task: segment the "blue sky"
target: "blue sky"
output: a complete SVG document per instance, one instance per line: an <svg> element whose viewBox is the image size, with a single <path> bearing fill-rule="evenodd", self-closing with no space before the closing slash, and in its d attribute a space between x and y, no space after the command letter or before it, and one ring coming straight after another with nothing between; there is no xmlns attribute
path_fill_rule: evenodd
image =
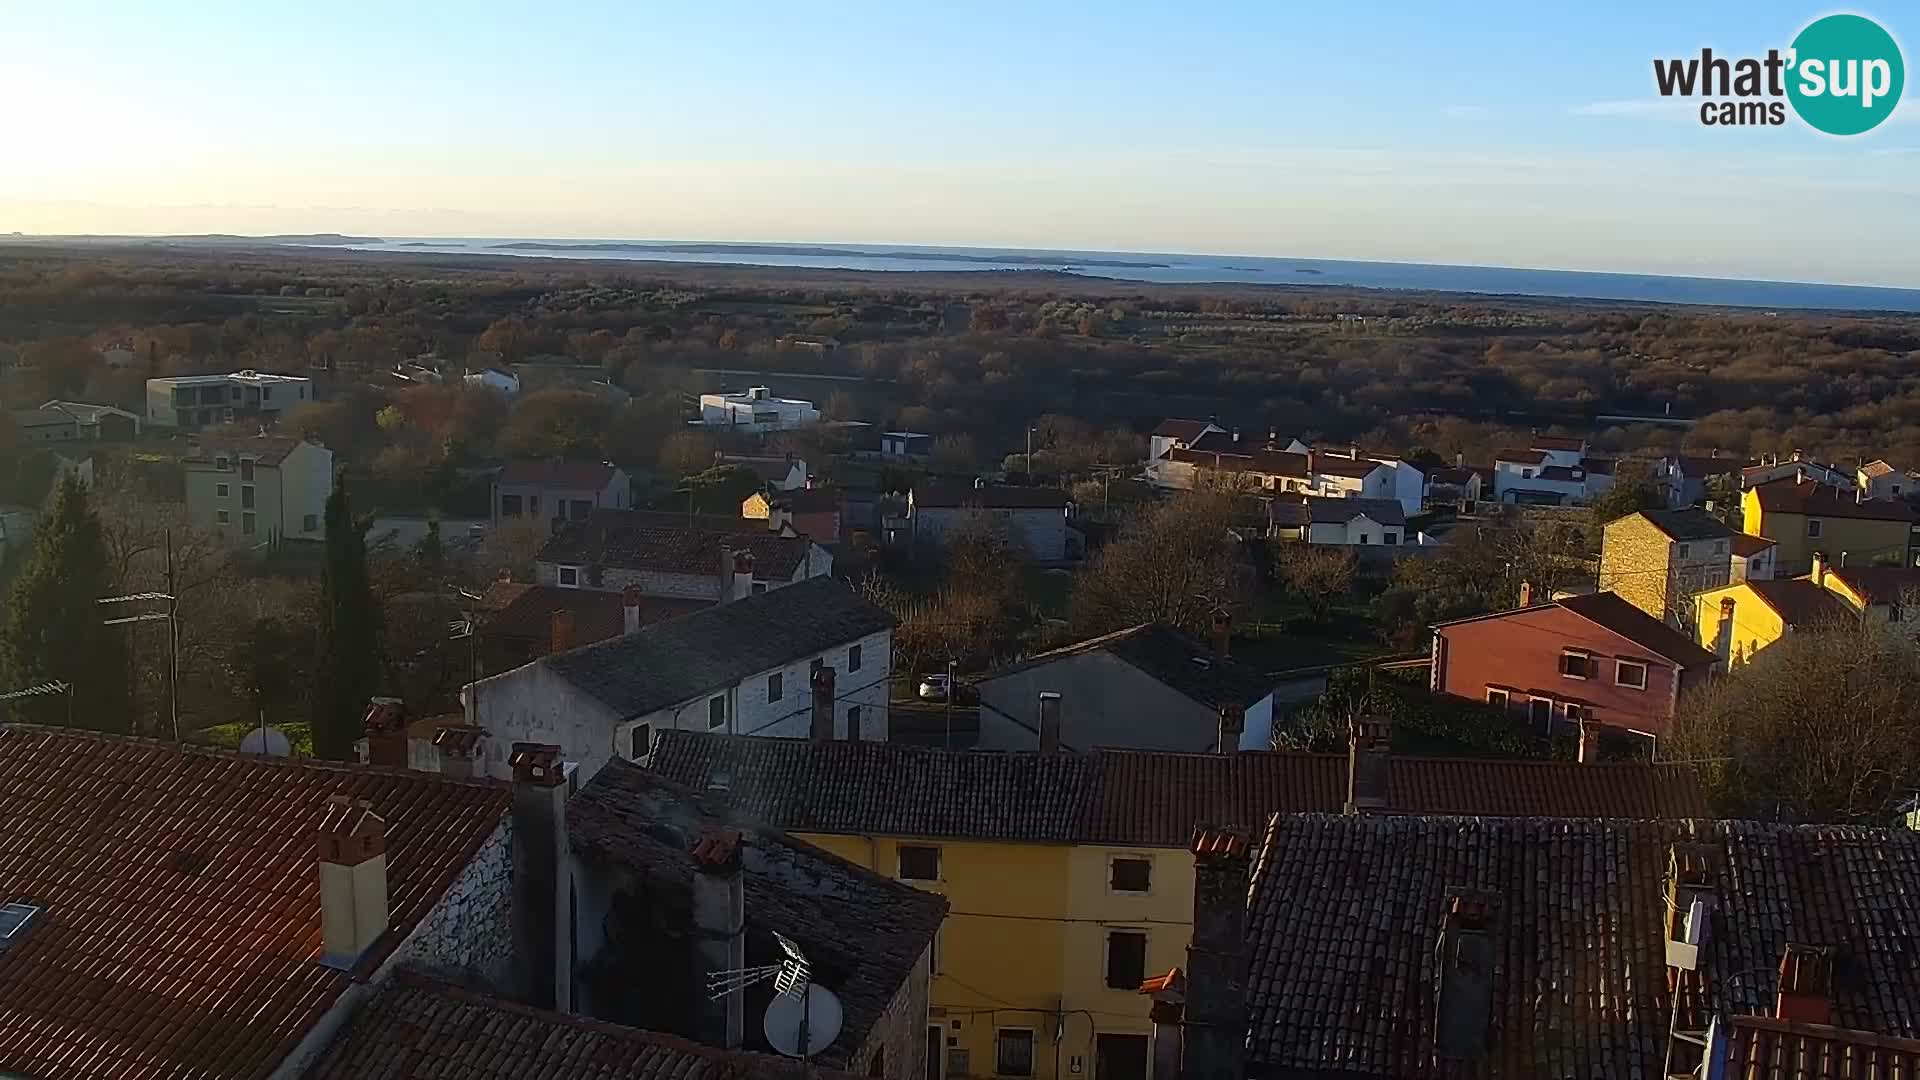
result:
<svg viewBox="0 0 1920 1080"><path fill-rule="evenodd" d="M1077 3L1067 4L407 2L303 4L0 2L0 232L348 231L390 235L599 237L972 244L1456 262L1920 286L1920 90L1874 133L1843 141L1804 128L1713 129L1654 98L1653 56L1764 53L1831 8L1783 3ZM1855 9L1888 25L1914 61L1920 10L1892 3Z"/></svg>

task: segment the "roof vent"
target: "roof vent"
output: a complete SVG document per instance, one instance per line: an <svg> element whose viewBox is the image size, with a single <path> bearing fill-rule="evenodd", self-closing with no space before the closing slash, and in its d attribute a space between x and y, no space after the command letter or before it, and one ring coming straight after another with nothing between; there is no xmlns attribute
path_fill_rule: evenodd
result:
<svg viewBox="0 0 1920 1080"><path fill-rule="evenodd" d="M36 906L24 903L7 903L0 906L0 951L3 951L25 935L42 910Z"/></svg>

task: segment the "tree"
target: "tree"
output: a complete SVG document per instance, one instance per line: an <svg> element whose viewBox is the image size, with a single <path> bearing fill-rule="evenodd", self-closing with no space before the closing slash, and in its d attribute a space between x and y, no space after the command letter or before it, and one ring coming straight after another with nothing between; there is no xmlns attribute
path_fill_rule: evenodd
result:
<svg viewBox="0 0 1920 1080"><path fill-rule="evenodd" d="M1623 462L1619 466L1612 484L1591 503L1592 520L1596 529L1614 520L1637 512L1664 509L1667 503L1665 490L1644 464Z"/></svg>
<svg viewBox="0 0 1920 1080"><path fill-rule="evenodd" d="M338 479L326 505L326 553L321 584L313 726L314 749L319 757L343 760L351 755L368 699L374 694L377 682L378 618L369 584L365 543L365 523L353 518L344 476Z"/></svg>
<svg viewBox="0 0 1920 1080"><path fill-rule="evenodd" d="M575 457L598 454L602 434L608 427L612 411L610 404L592 394L578 391L550 390L524 394L508 421L506 431L507 448L513 455L532 457Z"/></svg>
<svg viewBox="0 0 1920 1080"><path fill-rule="evenodd" d="M445 570L445 552L441 534L440 521L435 518L428 521L424 535L415 548L415 556L421 571L431 579L438 579Z"/></svg>
<svg viewBox="0 0 1920 1080"><path fill-rule="evenodd" d="M1920 706L1920 650L1911 638L1891 631L1900 625L1846 622L1785 635L1732 673L1684 695L1664 749L1666 756L1699 763L1717 812L1728 816L1775 820L1884 823L1920 784L1920 746L1912 737L1911 717Z"/></svg>
<svg viewBox="0 0 1920 1080"><path fill-rule="evenodd" d="M713 447L707 438L700 433L685 430L673 432L664 439L659 450L659 466L664 473L673 476L685 476L705 470L713 464Z"/></svg>
<svg viewBox="0 0 1920 1080"><path fill-rule="evenodd" d="M667 498L660 508L668 510L684 510L690 498L693 511L698 513L737 517L745 500L763 488L765 482L751 467L740 464L716 466L686 478L681 488Z"/></svg>
<svg viewBox="0 0 1920 1080"><path fill-rule="evenodd" d="M1711 476L1704 483L1705 499L1709 513L1735 531L1744 531L1742 496L1737 476L1729 474Z"/></svg>
<svg viewBox="0 0 1920 1080"><path fill-rule="evenodd" d="M1324 619L1333 601L1351 589L1358 560L1353 553L1338 547L1300 543L1284 543L1276 549L1273 561L1276 577L1306 604L1313 619Z"/></svg>
<svg viewBox="0 0 1920 1080"><path fill-rule="evenodd" d="M100 522L90 505L86 488L71 476L60 483L50 508L36 528L32 556L12 585L4 628L0 628L0 690L19 690L57 680L71 684L71 701L32 699L15 704L15 715L25 714L49 723L66 723L70 711L73 724L101 730L130 732L123 631L104 625L99 599L113 594L114 581L108 568L108 554Z"/></svg>
<svg viewBox="0 0 1920 1080"><path fill-rule="evenodd" d="M1144 623L1160 622L1198 634L1206 632L1215 609L1239 607L1248 591L1250 574L1228 529L1234 517L1231 497L1207 492L1188 492L1162 503L1134 519L1115 540L1077 574L1072 599L1072 617L1077 629L1092 636Z"/></svg>

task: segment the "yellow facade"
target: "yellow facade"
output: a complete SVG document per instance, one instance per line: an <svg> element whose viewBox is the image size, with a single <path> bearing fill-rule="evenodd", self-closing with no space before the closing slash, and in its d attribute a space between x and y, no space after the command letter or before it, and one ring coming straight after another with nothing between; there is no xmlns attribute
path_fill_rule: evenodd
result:
<svg viewBox="0 0 1920 1080"><path fill-rule="evenodd" d="M1743 532L1771 539L1777 543L1776 575L1786 576L1808 572L1815 551L1823 552L1837 564L1844 552L1857 566L1892 557L1903 563L1908 549L1911 526L1907 521L1824 516L1762 510L1757 490L1751 488L1742 495Z"/></svg>
<svg viewBox="0 0 1920 1080"><path fill-rule="evenodd" d="M1751 660L1755 653L1780 639L1786 632L1785 620L1747 583L1743 582L1697 594L1694 602L1696 642L1709 651L1717 651L1721 602L1729 597L1735 601L1733 633L1727 662L1730 668Z"/></svg>
<svg viewBox="0 0 1920 1080"><path fill-rule="evenodd" d="M1098 1080L1097 1058L1102 1036L1131 1038L1130 1049L1139 1050L1151 1030L1147 999L1136 990L1108 987L1108 934L1145 933L1145 975L1184 965L1191 928L1193 863L1185 849L852 836L800 832L804 839L886 876L900 877L900 847L908 845L939 849L939 880L908 882L946 896L951 906L935 947L930 1026L939 1028L943 1051L965 1051L968 1077L999 1077L996 1067L997 1038L1001 1030L1033 1032L1032 1076L1041 1080ZM1146 892L1115 892L1110 863L1116 857L1151 863Z"/></svg>

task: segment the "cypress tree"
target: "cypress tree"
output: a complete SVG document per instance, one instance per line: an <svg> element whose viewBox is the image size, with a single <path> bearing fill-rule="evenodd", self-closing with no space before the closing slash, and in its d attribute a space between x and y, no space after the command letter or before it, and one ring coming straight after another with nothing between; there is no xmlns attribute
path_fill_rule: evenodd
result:
<svg viewBox="0 0 1920 1080"><path fill-rule="evenodd" d="M326 557L322 577L312 731L314 751L318 757L343 760L351 757L366 705L377 686L377 616L369 584L363 524L353 517L344 476L338 477L326 506Z"/></svg>
<svg viewBox="0 0 1920 1080"><path fill-rule="evenodd" d="M103 532L84 485L71 476L62 480L48 509L36 525L32 554L13 584L0 637L0 691L19 690L57 680L73 685L72 701L56 696L15 700L7 708L7 718L52 724L77 726L115 732L130 733L124 629L104 625L105 611L97 601L114 593Z"/></svg>

